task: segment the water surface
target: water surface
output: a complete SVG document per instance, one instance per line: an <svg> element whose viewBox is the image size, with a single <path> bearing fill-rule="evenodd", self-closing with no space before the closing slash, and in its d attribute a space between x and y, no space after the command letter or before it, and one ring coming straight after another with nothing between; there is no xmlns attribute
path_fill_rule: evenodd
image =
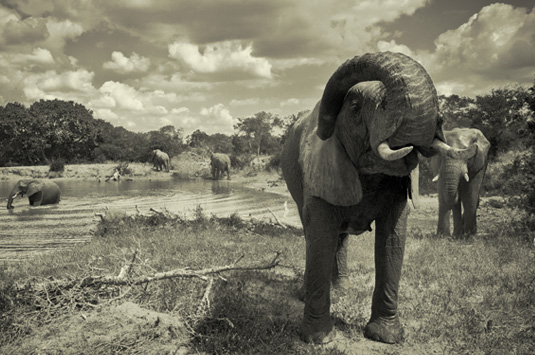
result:
<svg viewBox="0 0 535 355"><path fill-rule="evenodd" d="M195 209L199 206L208 214L227 216L235 212L243 218L273 218L272 213L287 223L299 225L297 214L292 200L279 195L258 191L240 186L238 182L223 180L199 180L187 181L175 179L147 179L113 182L98 182L94 180L71 179L56 181L62 190L61 203L37 207L29 206L27 197L16 198L13 204L15 209L11 211L6 210L8 194L17 180L8 180L0 181L0 193L3 203L0 207L0 260L14 260L23 259L35 254L66 247L73 247L78 243L85 243L91 238L100 217L95 214L105 213L106 209L122 210L129 214L141 213L148 214L151 208L162 209L188 217L192 216Z"/></svg>

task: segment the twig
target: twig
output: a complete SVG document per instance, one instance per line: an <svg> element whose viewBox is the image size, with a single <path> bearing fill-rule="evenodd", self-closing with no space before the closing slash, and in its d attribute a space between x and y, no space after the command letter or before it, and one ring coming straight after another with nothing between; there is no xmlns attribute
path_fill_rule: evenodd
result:
<svg viewBox="0 0 535 355"><path fill-rule="evenodd" d="M289 228L286 225L282 224L274 213L270 208L267 208L270 213L272 214L275 219L276 223L280 226L284 228Z"/></svg>

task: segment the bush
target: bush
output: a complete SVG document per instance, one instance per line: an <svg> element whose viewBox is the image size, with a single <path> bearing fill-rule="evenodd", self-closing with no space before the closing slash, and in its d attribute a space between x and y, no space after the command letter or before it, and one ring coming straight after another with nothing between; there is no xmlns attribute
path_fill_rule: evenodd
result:
<svg viewBox="0 0 535 355"><path fill-rule="evenodd" d="M280 164L282 152L281 153L280 151L271 156L271 157L267 165L266 164L266 168L268 171L275 170L279 170L280 168Z"/></svg>
<svg viewBox="0 0 535 355"><path fill-rule="evenodd" d="M231 169L237 170L241 170L245 167L249 166L249 162L251 161L251 156L250 154L246 154L234 155L234 154L229 157L231 161Z"/></svg>
<svg viewBox="0 0 535 355"><path fill-rule="evenodd" d="M60 158L53 160L50 165L50 172L56 172L60 173L64 172L64 169L65 161L63 158Z"/></svg>

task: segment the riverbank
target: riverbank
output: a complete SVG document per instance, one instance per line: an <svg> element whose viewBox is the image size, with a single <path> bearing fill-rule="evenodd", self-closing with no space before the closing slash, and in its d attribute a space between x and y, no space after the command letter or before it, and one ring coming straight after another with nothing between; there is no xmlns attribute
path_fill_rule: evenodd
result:
<svg viewBox="0 0 535 355"><path fill-rule="evenodd" d="M211 179L209 163L204 161L187 160L182 159L173 161L174 168L168 173L154 170L151 164L145 163L129 163L127 167L127 173L122 176L123 180L162 180L175 178L188 180L195 179ZM250 168L231 171L231 181L256 190L274 193L289 196L286 185L279 172L262 170L258 171ZM111 176L120 163L112 162L101 164L66 164L64 170L55 180L79 179L105 181L107 177ZM49 179L49 166L43 165L41 166L0 167L0 180L9 180L14 182L20 179Z"/></svg>

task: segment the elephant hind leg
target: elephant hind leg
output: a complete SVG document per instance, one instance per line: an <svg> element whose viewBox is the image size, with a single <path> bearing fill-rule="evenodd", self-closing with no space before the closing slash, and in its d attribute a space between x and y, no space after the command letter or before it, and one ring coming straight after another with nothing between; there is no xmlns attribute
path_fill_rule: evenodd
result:
<svg viewBox="0 0 535 355"><path fill-rule="evenodd" d="M347 233L342 233L339 235L337 249L334 260L333 273L332 277L333 285L336 288L344 289L348 287L349 281L349 273L347 264L347 260L348 244L349 238Z"/></svg>

